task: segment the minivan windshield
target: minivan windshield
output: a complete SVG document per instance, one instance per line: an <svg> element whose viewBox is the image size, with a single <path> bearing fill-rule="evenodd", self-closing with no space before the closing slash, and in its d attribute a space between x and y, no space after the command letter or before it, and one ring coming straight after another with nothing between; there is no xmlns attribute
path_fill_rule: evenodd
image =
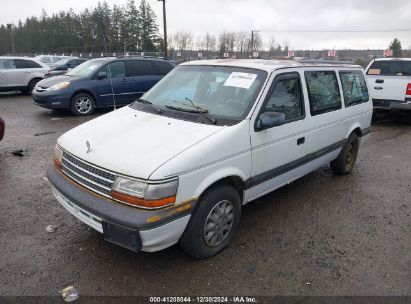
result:
<svg viewBox="0 0 411 304"><path fill-rule="evenodd" d="M70 59L63 59L58 61L54 64L57 66L61 66L67 64L69 60L72 60Z"/></svg>
<svg viewBox="0 0 411 304"><path fill-rule="evenodd" d="M96 60L91 60L84 63L71 70L70 72L66 74L67 76L78 77L86 77L90 76L96 72L101 66L107 62L107 59L94 59Z"/></svg>
<svg viewBox="0 0 411 304"><path fill-rule="evenodd" d="M176 111L196 113L200 115L206 113L208 117L215 119L240 120L247 114L259 92L268 74L261 70L235 67L215 66L192 66L180 66L176 68L171 72L149 91L143 97L144 101L148 102L159 108L167 108Z"/></svg>

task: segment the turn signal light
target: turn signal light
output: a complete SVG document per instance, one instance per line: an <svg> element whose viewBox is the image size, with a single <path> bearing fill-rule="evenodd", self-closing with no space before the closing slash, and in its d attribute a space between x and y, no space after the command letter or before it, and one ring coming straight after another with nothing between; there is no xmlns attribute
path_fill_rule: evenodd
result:
<svg viewBox="0 0 411 304"><path fill-rule="evenodd" d="M147 200L128 195L114 191L112 191L111 194L112 198L118 200L127 204L139 207L148 208L159 208L167 206L173 204L176 200L176 196L169 197L161 199L153 200Z"/></svg>

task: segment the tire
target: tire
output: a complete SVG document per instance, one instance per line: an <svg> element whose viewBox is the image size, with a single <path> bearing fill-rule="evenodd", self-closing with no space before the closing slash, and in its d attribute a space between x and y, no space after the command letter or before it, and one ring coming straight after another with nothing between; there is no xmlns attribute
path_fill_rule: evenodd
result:
<svg viewBox="0 0 411 304"><path fill-rule="evenodd" d="M239 226L241 214L241 200L237 191L231 185L219 185L208 190L202 195L194 212L179 242L180 246L185 252L193 257L200 259L208 258L214 256L228 246L231 242Z"/></svg>
<svg viewBox="0 0 411 304"><path fill-rule="evenodd" d="M88 94L84 93L81 93L77 94L72 98L70 106L70 110L73 115L80 116L84 116L89 115L93 113L95 109L95 102L93 98L93 97Z"/></svg>
<svg viewBox="0 0 411 304"><path fill-rule="evenodd" d="M41 80L43 80L38 78L36 79L32 79L29 83L27 88L27 92L25 89L23 93L25 94L29 94L30 95L34 89L37 83Z"/></svg>
<svg viewBox="0 0 411 304"><path fill-rule="evenodd" d="M355 164L357 158L359 145L359 141L358 136L353 132L349 137L345 145L336 159L330 163L331 168L335 174L340 175L345 175L351 172Z"/></svg>

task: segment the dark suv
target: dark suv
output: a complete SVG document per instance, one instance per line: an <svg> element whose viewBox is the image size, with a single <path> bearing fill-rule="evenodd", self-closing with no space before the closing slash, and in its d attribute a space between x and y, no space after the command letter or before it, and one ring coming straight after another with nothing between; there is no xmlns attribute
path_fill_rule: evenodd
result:
<svg viewBox="0 0 411 304"><path fill-rule="evenodd" d="M166 74L173 69L174 65L168 61L160 58L130 57L105 58L93 59L78 66L63 76L58 76L43 80L37 84L32 94L34 103L42 107L53 109L70 109L74 115L87 115L92 114L95 108L129 104L140 97L162 78Z"/></svg>

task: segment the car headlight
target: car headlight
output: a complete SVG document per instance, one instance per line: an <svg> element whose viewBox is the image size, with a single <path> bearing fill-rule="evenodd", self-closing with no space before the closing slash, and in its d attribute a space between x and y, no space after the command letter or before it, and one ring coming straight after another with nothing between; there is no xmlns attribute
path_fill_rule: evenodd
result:
<svg viewBox="0 0 411 304"><path fill-rule="evenodd" d="M70 82L66 81L65 82L61 82L54 85L47 89L47 91L53 91L67 88L68 86L69 88Z"/></svg>
<svg viewBox="0 0 411 304"><path fill-rule="evenodd" d="M59 168L61 167L62 157L63 152L61 148L57 145L56 144L53 154L53 160L56 167Z"/></svg>
<svg viewBox="0 0 411 304"><path fill-rule="evenodd" d="M113 198L127 204L145 208L159 208L168 206L174 204L176 200L176 195L178 187L178 180L176 179L162 183L150 183L123 177L117 177L113 185L111 193Z"/></svg>

